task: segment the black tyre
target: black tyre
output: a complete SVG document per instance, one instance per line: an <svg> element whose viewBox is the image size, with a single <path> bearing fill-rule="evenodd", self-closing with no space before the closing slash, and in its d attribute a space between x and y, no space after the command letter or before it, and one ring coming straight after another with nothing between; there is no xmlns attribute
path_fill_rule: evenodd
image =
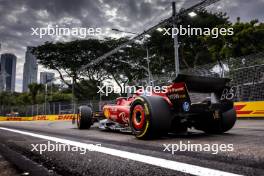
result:
<svg viewBox="0 0 264 176"><path fill-rule="evenodd" d="M145 139L159 136L169 131L170 129L172 118L171 112L168 104L162 97L158 96L140 96L142 97L137 97L132 104L130 108L130 126L134 135L138 138L141 139Z"/></svg>
<svg viewBox="0 0 264 176"><path fill-rule="evenodd" d="M233 127L235 123L237 118L236 117L236 113L234 109L234 108L231 109L226 111L218 114L213 114L213 119L209 120L209 122L206 127L204 127L203 131L207 132L205 133L216 134L220 134L225 132L229 130ZM219 117L216 117L217 116Z"/></svg>
<svg viewBox="0 0 264 176"><path fill-rule="evenodd" d="M90 107L86 106L81 106L78 108L77 121L77 127L80 129L89 129L92 124L92 115L93 117L92 109Z"/></svg>

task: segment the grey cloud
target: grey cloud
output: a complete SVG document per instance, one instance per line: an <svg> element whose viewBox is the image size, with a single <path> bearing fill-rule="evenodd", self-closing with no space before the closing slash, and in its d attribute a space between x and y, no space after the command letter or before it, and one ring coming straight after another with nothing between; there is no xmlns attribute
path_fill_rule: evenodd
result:
<svg viewBox="0 0 264 176"><path fill-rule="evenodd" d="M41 44L47 40L54 40L50 37L45 37L44 39L40 39L35 36L31 36L31 27L41 27L50 23L57 24L65 17L81 21L80 22L79 26L87 27L118 28L129 31L140 32L144 30L147 26L151 26L158 22L163 18L170 15L170 6L171 0L79 0L77 1L69 0L0 0L0 41L3 46L1 52L12 52L17 55L19 64L17 65L19 66L23 65L26 46L31 45L35 46ZM264 0L258 0L250 1L246 0L223 0L210 8L215 11L217 6L222 6L219 10L226 11L233 21L238 16L240 16L242 20L247 21L251 19L259 18L262 22L264 17L263 13L264 5ZM196 0L180 1L180 6L186 8L196 3ZM107 12L109 13L116 7L116 16L107 16ZM18 74L22 74L22 69L18 67ZM20 77L16 82L21 83ZM169 7L165 10L163 9Z"/></svg>

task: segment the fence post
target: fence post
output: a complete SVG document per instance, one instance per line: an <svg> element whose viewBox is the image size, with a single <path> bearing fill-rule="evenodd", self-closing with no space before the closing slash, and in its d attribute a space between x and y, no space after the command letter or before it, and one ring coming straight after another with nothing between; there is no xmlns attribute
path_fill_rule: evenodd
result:
<svg viewBox="0 0 264 176"><path fill-rule="evenodd" d="M37 103L36 107L37 105L37 111L36 115L38 115L38 108L39 108Z"/></svg>
<svg viewBox="0 0 264 176"><path fill-rule="evenodd" d="M59 101L59 114L61 114L61 105Z"/></svg>
<svg viewBox="0 0 264 176"><path fill-rule="evenodd" d="M56 114L55 109L55 102L53 102L53 114Z"/></svg>

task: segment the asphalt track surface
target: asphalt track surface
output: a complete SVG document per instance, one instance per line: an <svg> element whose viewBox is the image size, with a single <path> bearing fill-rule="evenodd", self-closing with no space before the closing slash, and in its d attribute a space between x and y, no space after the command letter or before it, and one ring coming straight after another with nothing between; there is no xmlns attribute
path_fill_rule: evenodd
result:
<svg viewBox="0 0 264 176"><path fill-rule="evenodd" d="M206 175L264 175L264 120L238 120L234 128L227 133L222 135L208 135L198 131L192 130L187 134L171 134L158 139L145 141L136 139L132 134L125 133L100 131L95 125L89 130L79 130L69 121L58 121L54 122L42 121L20 122L0 122L0 155L3 155L16 168L17 172L26 175L110 175L145 175ZM175 151L173 155L171 151L165 150L164 144L181 144L179 143L204 144L208 144L212 145L219 144L233 144L233 151L219 151L216 155L211 151L204 151L200 152L190 151ZM82 151L46 151L42 153L33 149L36 144L48 144L48 140L52 144L69 144L72 146L81 146L87 148L86 153L81 155ZM94 148L96 144L102 145ZM87 149L93 148L92 152Z"/></svg>

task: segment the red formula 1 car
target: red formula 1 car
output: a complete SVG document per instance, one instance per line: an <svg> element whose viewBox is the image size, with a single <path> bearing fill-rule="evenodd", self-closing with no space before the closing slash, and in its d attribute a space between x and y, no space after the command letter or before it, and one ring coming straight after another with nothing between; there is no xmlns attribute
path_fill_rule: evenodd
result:
<svg viewBox="0 0 264 176"><path fill-rule="evenodd" d="M184 75L180 74L171 85L168 85L165 92L157 93L152 92L147 96L142 93L137 93L131 97L121 97L116 99L116 103L105 105L102 112L97 113L93 112L91 107L87 106L80 106L78 110L77 121L77 125L79 129L88 129L92 125L96 118L101 117L102 120L99 121L99 128L104 129L124 131L131 131L138 138L143 139L163 135L170 132L175 133L185 131L189 128L194 128L209 133L223 133L231 129L234 125L236 121L236 115L231 98L233 98L234 90L227 86L226 85L230 80L226 78L214 78L195 76ZM193 100L192 95L199 92L199 95L208 95L203 100L198 102Z"/></svg>

